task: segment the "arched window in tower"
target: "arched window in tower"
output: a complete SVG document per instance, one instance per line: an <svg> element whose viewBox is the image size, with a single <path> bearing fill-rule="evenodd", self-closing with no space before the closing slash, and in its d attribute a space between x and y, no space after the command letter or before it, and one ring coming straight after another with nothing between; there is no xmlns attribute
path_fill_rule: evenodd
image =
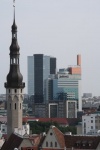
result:
<svg viewBox="0 0 100 150"><path fill-rule="evenodd" d="M15 104L15 111L16 109L16 102Z"/></svg>
<svg viewBox="0 0 100 150"><path fill-rule="evenodd" d="M9 88L9 92L10 94L10 90Z"/></svg>
<svg viewBox="0 0 100 150"><path fill-rule="evenodd" d="M21 108L21 102L20 104L20 110Z"/></svg>
<svg viewBox="0 0 100 150"><path fill-rule="evenodd" d="M15 89L15 94L17 91L17 89Z"/></svg>
<svg viewBox="0 0 100 150"><path fill-rule="evenodd" d="M14 57L13 62L15 65L15 59Z"/></svg>
<svg viewBox="0 0 100 150"><path fill-rule="evenodd" d="M10 111L11 109L11 102L10 104Z"/></svg>
<svg viewBox="0 0 100 150"><path fill-rule="evenodd" d="M14 32L13 37L16 37L15 33Z"/></svg>

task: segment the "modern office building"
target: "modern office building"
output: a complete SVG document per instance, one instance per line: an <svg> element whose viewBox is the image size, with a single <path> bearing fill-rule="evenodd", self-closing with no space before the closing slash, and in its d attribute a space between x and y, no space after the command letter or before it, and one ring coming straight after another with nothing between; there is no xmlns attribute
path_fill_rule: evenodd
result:
<svg viewBox="0 0 100 150"><path fill-rule="evenodd" d="M42 103L46 100L45 97L46 94L44 93L46 92L45 85L45 81L49 76L51 74L55 74L56 72L56 58L55 58L41 54L35 54L32 56L28 56L28 94L31 95L29 96L34 95L34 99L35 103Z"/></svg>
<svg viewBox="0 0 100 150"><path fill-rule="evenodd" d="M77 118L77 102L74 100L62 100L58 101L51 101L48 103L42 104L44 103L40 104L36 103L33 105L33 114L35 117L42 118Z"/></svg>
<svg viewBox="0 0 100 150"><path fill-rule="evenodd" d="M67 68L59 69L59 72L54 76L50 76L46 81L46 98L48 101L53 100L76 100L77 104L77 108L80 112L82 110L82 106L81 93L81 56L79 55L77 55L77 66L71 66Z"/></svg>

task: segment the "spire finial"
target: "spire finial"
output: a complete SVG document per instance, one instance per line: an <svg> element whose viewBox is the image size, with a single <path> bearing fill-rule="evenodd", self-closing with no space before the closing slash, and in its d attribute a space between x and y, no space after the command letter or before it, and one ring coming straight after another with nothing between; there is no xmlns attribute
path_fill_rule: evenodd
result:
<svg viewBox="0 0 100 150"><path fill-rule="evenodd" d="M13 4L14 12L14 23L15 21L15 0L13 0Z"/></svg>

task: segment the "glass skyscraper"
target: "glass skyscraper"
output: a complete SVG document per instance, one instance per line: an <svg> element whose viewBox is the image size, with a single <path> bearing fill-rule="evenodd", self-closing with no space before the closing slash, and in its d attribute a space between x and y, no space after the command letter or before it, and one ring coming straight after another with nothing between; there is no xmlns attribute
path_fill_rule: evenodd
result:
<svg viewBox="0 0 100 150"><path fill-rule="evenodd" d="M34 102L37 103L41 103L45 102L45 81L49 76L51 74L55 74L56 72L56 58L48 56L41 54L35 54L32 56L28 56L28 94L31 95L29 96L34 95Z"/></svg>

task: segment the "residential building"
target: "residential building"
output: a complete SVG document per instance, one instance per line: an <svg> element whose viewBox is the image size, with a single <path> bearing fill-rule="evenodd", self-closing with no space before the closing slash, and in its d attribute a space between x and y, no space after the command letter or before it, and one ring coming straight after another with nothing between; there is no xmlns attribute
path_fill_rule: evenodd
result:
<svg viewBox="0 0 100 150"><path fill-rule="evenodd" d="M82 116L82 134L87 134L91 135L94 134L99 135L100 134L99 130L100 132L100 112L96 112L98 113L91 114L87 114Z"/></svg>
<svg viewBox="0 0 100 150"><path fill-rule="evenodd" d="M32 56L28 56L28 94L31 95L29 96L34 95L34 99L35 103L42 103L46 101L45 94L46 96L45 91L46 93L45 81L49 76L51 74L55 74L56 72L56 58L55 58L41 54L35 54Z"/></svg>
<svg viewBox="0 0 100 150"><path fill-rule="evenodd" d="M42 150L76 150L100 150L100 136L86 136L72 135L71 133L67 133L64 135L59 129L52 125L49 129L47 133L43 133L39 135L34 135L34 134L29 136L28 134L23 135L25 136L20 136L16 134L12 134L8 140L8 141L5 142L2 147L1 150L14 150L15 148L19 150Z"/></svg>

